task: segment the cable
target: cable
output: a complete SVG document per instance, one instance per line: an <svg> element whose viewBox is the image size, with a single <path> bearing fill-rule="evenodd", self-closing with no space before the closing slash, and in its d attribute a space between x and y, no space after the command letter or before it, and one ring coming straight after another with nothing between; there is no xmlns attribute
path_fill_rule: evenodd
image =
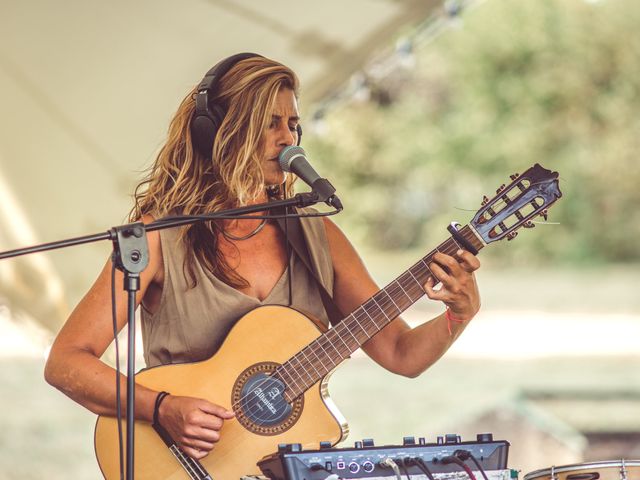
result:
<svg viewBox="0 0 640 480"><path fill-rule="evenodd" d="M113 326L116 361L116 414L118 430L119 448L120 478L124 480L123 440L122 431L122 415L120 389L120 374L119 349L117 325L116 303L115 284L116 258L115 260L115 253L112 257L111 294L112 306L112 318Z"/></svg>
<svg viewBox="0 0 640 480"><path fill-rule="evenodd" d="M435 480L435 479L432 473L427 466L423 459L419 457L417 457L413 459L415 463L425 474L429 480Z"/></svg>
<svg viewBox="0 0 640 480"><path fill-rule="evenodd" d="M484 469L481 464L475 456L470 452L468 452L469 456L469 457L474 463L475 464L485 480L489 480L487 475Z"/></svg>
<svg viewBox="0 0 640 480"><path fill-rule="evenodd" d="M459 458L455 455L450 456L442 457L441 461L443 464L447 464L454 463L462 468L467 474L471 480L477 480L471 469Z"/></svg>
<svg viewBox="0 0 640 480"><path fill-rule="evenodd" d="M397 464L392 458L388 457L385 458L379 462L379 465L383 468L392 468L396 477L396 480L402 480L399 468Z"/></svg>
<svg viewBox="0 0 640 480"><path fill-rule="evenodd" d="M411 480L407 465L407 459L404 459L400 458L397 463L398 463L404 472L407 478L407 480Z"/></svg>

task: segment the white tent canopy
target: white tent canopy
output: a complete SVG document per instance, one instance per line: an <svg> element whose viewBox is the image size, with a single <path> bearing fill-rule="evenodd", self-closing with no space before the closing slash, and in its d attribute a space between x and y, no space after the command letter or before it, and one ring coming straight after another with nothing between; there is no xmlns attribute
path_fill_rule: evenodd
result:
<svg viewBox="0 0 640 480"><path fill-rule="evenodd" d="M412 0L365 0L310 2L205 0L113 2L69 0L62 2L1 0L0 95L2 110L0 133L0 249L4 250L98 232L122 223L131 205L131 192L163 140L168 123L180 100L213 64L225 56L242 51L254 51L279 60L293 67L302 79L302 112L346 80L376 51L389 45L401 27L424 20L439 2ZM0 262L0 285L3 298L16 310L24 310L54 332L91 282L110 253L110 244L105 242Z"/></svg>

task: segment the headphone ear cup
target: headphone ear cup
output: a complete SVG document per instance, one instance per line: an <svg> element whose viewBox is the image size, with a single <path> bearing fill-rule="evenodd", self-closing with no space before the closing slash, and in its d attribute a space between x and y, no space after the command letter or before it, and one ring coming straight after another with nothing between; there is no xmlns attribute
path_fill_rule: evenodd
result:
<svg viewBox="0 0 640 480"><path fill-rule="evenodd" d="M205 96L204 105L198 105L196 113L191 123L191 127L194 144L201 154L208 157L212 155L213 144L218 130L224 119L225 111L220 105L215 104L210 109Z"/></svg>
<svg viewBox="0 0 640 480"><path fill-rule="evenodd" d="M211 135L211 131L214 129L214 125L210 117L206 115L198 115L192 119L191 123L192 143L203 156L210 156L212 149L214 136Z"/></svg>
<svg viewBox="0 0 640 480"><path fill-rule="evenodd" d="M297 135L297 143L298 147L301 143L302 133L302 128L300 124L298 124L296 125Z"/></svg>
<svg viewBox="0 0 640 480"><path fill-rule="evenodd" d="M209 111L211 119L213 124L213 130L211 131L212 143L223 121L226 114L224 108L218 104L214 104L210 111Z"/></svg>

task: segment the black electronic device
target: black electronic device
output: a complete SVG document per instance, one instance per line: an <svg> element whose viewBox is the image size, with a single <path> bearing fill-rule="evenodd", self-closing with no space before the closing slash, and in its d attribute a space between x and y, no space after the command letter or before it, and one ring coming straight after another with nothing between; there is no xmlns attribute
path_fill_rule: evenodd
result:
<svg viewBox="0 0 640 480"><path fill-rule="evenodd" d="M404 437L402 445L375 446L372 439L357 440L352 448L332 448L328 442L321 442L317 450L303 450L300 444L280 444L277 452L263 458L257 464L265 476L272 480L325 480L331 473L342 479L353 479L395 476L394 469L398 468L401 476L425 475L427 471L435 477L440 474L456 472L464 472L463 464L473 471L506 471L509 445L507 441L495 441L491 433L478 434L476 441L462 441L460 436L453 434L437 437L436 443L427 443L425 438Z"/></svg>

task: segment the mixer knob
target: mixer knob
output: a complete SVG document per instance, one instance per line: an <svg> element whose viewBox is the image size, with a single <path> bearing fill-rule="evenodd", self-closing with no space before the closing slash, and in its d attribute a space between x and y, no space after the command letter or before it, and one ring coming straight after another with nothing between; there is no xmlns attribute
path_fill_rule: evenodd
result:
<svg viewBox="0 0 640 480"><path fill-rule="evenodd" d="M290 444L288 445L290 453L291 452L301 452L302 450L302 445L299 443L293 443L295 444Z"/></svg>
<svg viewBox="0 0 640 480"><path fill-rule="evenodd" d="M492 433L479 433L481 434L477 434L477 441L480 442L491 442L493 441L493 437Z"/></svg>
<svg viewBox="0 0 640 480"><path fill-rule="evenodd" d="M374 440L370 438L365 438L367 439L363 439L363 446L366 447L373 447L374 445Z"/></svg>
<svg viewBox="0 0 640 480"><path fill-rule="evenodd" d="M426 440L425 437L419 437L418 441L419 445L424 445L426 444Z"/></svg>
<svg viewBox="0 0 640 480"><path fill-rule="evenodd" d="M357 449L362 449L363 447L363 442L359 441L357 441L354 443L354 447Z"/></svg>
<svg viewBox="0 0 640 480"><path fill-rule="evenodd" d="M321 441L319 445L320 449L330 449L332 445L330 441Z"/></svg>
<svg viewBox="0 0 640 480"><path fill-rule="evenodd" d="M414 445L416 444L415 439L415 437L411 436L405 436L407 437L403 437L403 445Z"/></svg>
<svg viewBox="0 0 640 480"><path fill-rule="evenodd" d="M442 436L438 436L437 439L437 444L442 445L440 444L444 444L444 437Z"/></svg>
<svg viewBox="0 0 640 480"><path fill-rule="evenodd" d="M445 443L448 444L452 444L461 443L461 439L459 435L455 434L446 434L445 437Z"/></svg>

